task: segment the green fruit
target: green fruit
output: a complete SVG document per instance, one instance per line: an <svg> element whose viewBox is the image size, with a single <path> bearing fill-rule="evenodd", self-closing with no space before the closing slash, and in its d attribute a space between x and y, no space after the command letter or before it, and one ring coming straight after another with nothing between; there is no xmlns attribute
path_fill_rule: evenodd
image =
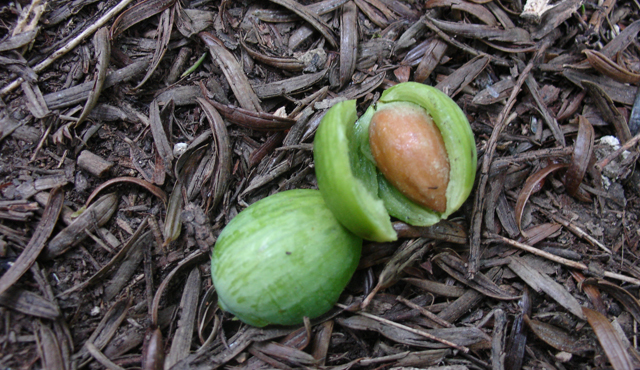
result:
<svg viewBox="0 0 640 370"><path fill-rule="evenodd" d="M371 107L357 120L355 101L347 101L336 104L323 117L314 142L314 158L318 186L328 206L343 225L356 234L366 239L378 241L391 241L398 238L391 225L390 216L416 226L430 226L447 217L460 208L471 192L475 177L477 162L477 155L473 133L466 117L457 104L445 94L433 87L418 83L408 82L399 84L386 90L375 105ZM378 110L397 107L402 110L408 104L422 110L432 118L442 137L450 165L448 185L446 191L446 209L442 212L436 212L412 201L392 185L379 171L372 153L369 138L369 130L372 117ZM415 169L421 166L404 163L399 165Z"/></svg>
<svg viewBox="0 0 640 370"><path fill-rule="evenodd" d="M334 305L356 269L360 258L362 239L351 233L338 222L326 205L318 190L291 190L272 195L253 204L237 215L224 229L217 240L212 257L212 277L221 308L235 315L245 323L260 327L271 324L292 325L301 323L304 317L314 318L326 312Z"/></svg>

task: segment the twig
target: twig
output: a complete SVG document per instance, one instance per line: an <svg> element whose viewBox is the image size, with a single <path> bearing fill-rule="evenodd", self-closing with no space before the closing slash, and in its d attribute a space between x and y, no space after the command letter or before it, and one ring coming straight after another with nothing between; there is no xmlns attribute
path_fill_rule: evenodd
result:
<svg viewBox="0 0 640 370"><path fill-rule="evenodd" d="M39 73L52 64L53 62L73 49L89 36L96 32L96 30L103 26L105 24L113 17L131 3L134 0L122 0L122 1L81 33L44 60L39 63L33 68L34 72ZM20 77L4 87L0 91L0 96L3 96L9 93L19 86L25 81Z"/></svg>
<svg viewBox="0 0 640 370"><path fill-rule="evenodd" d="M454 326L447 321L439 317L433 313L421 306L410 301L398 295L397 300L403 303L412 309L416 309L420 311L420 313L437 324L443 327L450 328Z"/></svg>
<svg viewBox="0 0 640 370"><path fill-rule="evenodd" d="M605 167L614 159L624 152L624 151L628 150L635 145L640 141L640 133L639 133L625 143L618 149L614 151L595 164L595 168L600 172Z"/></svg>
<svg viewBox="0 0 640 370"><path fill-rule="evenodd" d="M551 218L565 227L575 234L579 237L584 239L592 245L600 248L610 254L612 253L612 251L579 227L568 221L562 217L549 212L543 209L539 208L537 209L548 217Z"/></svg>
<svg viewBox="0 0 640 370"><path fill-rule="evenodd" d="M544 251L539 249L493 233L486 233L485 237L497 240L517 248L566 266L572 268L584 271L588 271L588 266L582 263L566 259ZM640 280L635 278L615 273L605 271L603 276L610 278L626 282L637 285L640 285Z"/></svg>
<svg viewBox="0 0 640 370"><path fill-rule="evenodd" d="M85 342L85 346L90 354L102 365L107 369L112 370L126 370L114 363L91 342Z"/></svg>
<svg viewBox="0 0 640 370"><path fill-rule="evenodd" d="M503 110L501 111L486 147L474 203L470 234L470 252L468 269L468 273L471 279L477 273L480 254L480 244L485 194L488 181L491 164L496 148L499 136L507 124L507 118L511 110L515 104L516 99L526 78L534 65L532 60L521 73Z"/></svg>
<svg viewBox="0 0 640 370"><path fill-rule="evenodd" d="M379 322L399 328L424 337L431 340L439 342L453 348L460 350L465 353L469 352L468 348L443 339L437 337L424 331L416 329L394 322L371 314L364 312L355 312L360 315L374 320ZM347 311L350 307L336 302L336 306Z"/></svg>
<svg viewBox="0 0 640 370"><path fill-rule="evenodd" d="M476 56L485 56L490 58L495 64L508 67L510 66L510 63L506 60L497 56L488 54L484 52L475 49L455 39L450 37L444 32L434 24L431 22L428 16L424 16L421 20L426 26L437 34L441 38L446 42L454 46L471 55Z"/></svg>

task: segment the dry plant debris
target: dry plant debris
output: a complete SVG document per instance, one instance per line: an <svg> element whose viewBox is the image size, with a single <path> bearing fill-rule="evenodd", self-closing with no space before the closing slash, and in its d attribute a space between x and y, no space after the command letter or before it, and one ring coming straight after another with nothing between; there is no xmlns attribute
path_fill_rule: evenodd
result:
<svg viewBox="0 0 640 370"><path fill-rule="evenodd" d="M598 368L631 369L640 367L636 325L639 316L640 173L636 168L640 135L640 4L636 1L587 1L445 0L204 1L146 0L13 0L0 8L0 367L20 369L125 368L161 369L228 368L306 368L561 369ZM424 229L394 222L398 243L365 243L359 268L334 310L299 327L249 328L218 309L209 271L209 254L221 229L240 211L265 196L293 188L317 188L312 152L314 134L325 111L339 101L358 99L359 112L377 101L382 90L405 80L434 85L457 101L472 124L479 156L479 173L469 202L449 220Z"/></svg>

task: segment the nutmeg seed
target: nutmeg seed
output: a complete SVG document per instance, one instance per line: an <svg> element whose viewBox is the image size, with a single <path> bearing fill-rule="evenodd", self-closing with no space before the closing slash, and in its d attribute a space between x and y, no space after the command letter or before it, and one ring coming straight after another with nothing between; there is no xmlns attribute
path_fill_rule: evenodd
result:
<svg viewBox="0 0 640 370"><path fill-rule="evenodd" d="M447 151L440 131L429 114L422 108L410 103L398 102L385 105L373 115L369 128L369 138L372 154L378 168L389 182L412 201L437 212L445 212L447 203L446 192L449 181L450 166Z"/></svg>

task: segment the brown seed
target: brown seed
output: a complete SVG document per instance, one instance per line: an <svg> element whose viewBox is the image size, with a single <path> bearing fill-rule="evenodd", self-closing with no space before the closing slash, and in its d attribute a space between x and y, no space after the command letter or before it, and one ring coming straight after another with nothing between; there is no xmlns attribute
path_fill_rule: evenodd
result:
<svg viewBox="0 0 640 370"><path fill-rule="evenodd" d="M428 113L422 108L410 103L391 103L383 107L373 115L369 129L371 151L378 167L388 181L412 201L437 212L445 212L447 203L446 192L449 180L450 165L446 149L440 131Z"/></svg>

